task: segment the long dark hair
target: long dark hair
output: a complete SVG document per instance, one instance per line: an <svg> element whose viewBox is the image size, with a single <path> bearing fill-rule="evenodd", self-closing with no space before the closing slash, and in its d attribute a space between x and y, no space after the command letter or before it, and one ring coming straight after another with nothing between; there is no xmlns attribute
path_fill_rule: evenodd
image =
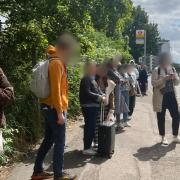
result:
<svg viewBox="0 0 180 180"><path fill-rule="evenodd" d="M101 77L100 75L96 75L96 82L99 84L100 79L102 78L103 83L106 88L108 85L107 79L108 81L107 73L106 76ZM100 67L105 68L106 71L108 71L107 65L104 61L103 63L98 65Z"/></svg>

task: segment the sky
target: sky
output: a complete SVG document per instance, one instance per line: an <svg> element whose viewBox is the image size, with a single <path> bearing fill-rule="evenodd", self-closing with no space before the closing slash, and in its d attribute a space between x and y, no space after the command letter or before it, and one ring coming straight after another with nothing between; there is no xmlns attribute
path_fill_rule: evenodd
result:
<svg viewBox="0 0 180 180"><path fill-rule="evenodd" d="M171 44L171 51L173 58L174 61L178 63L180 63L180 0L131 0L133 1L135 5L140 5L148 12L150 19L150 21L158 24L161 37L165 39L170 40Z"/></svg>

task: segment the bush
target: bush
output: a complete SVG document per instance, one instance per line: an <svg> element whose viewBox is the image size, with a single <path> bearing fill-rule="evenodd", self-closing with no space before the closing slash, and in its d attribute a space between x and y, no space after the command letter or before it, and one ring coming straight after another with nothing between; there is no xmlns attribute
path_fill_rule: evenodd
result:
<svg viewBox="0 0 180 180"><path fill-rule="evenodd" d="M48 44L53 44L59 34L65 31L72 32L79 40L81 48L81 56L80 61L73 66L70 66L68 70L69 88L69 97L70 101L69 114L72 117L79 115L80 111L79 102L79 86L83 62L87 59L92 59L98 62L102 62L107 57L112 57L118 54L122 54L126 62L130 57L128 43L122 36L125 22L121 24L120 29L117 31L118 26L117 25L118 19L120 20L121 14L118 10L114 13L110 13L105 17L97 16L100 18L98 22L105 19L105 26L101 28L95 28L94 15L92 19L92 14L100 6L94 1L88 3L69 1L59 0L53 3L49 1L31 1L25 2L21 0L15 3L8 3L4 1L1 11L7 16L7 23L4 27L3 32L0 32L1 50L0 54L1 60L1 66L14 86L15 90L16 101L14 105L6 110L8 129L17 129L19 133L12 132L12 142L8 142L9 138L4 142L10 147L22 148L22 145L29 143L35 143L39 138L43 131L41 127L42 125L37 98L30 92L29 87L30 76L32 67L40 60L45 58L45 50ZM116 10L116 6L120 7L128 4L129 0L112 5L111 10ZM110 36L111 24L114 32L118 32L115 36ZM104 2L100 4L106 9L107 4ZM126 17L126 10L122 15L124 20ZM130 15L132 8L129 8L128 19ZM119 18L112 19L111 14ZM107 29L108 28L109 35L107 38ZM3 156L2 161L6 158ZM10 152L8 148L6 152ZM7 153L9 156L11 153Z"/></svg>
<svg viewBox="0 0 180 180"><path fill-rule="evenodd" d="M4 142L3 144L4 146L4 150L3 154L0 155L0 165L2 165L6 164L13 155L14 153L14 149L15 151L13 144L14 146L14 140L16 139L15 136L16 135L18 134L18 130L17 129L6 127L8 128L2 129Z"/></svg>
<svg viewBox="0 0 180 180"><path fill-rule="evenodd" d="M80 111L79 100L79 90L81 74L81 64L77 64L77 65L72 66L68 68L68 72L69 88L69 110L68 112L71 117L78 115L79 115Z"/></svg>

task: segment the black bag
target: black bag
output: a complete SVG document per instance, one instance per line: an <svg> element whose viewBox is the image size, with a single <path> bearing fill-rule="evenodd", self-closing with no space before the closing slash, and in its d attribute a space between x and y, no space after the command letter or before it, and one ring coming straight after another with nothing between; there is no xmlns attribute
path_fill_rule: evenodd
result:
<svg viewBox="0 0 180 180"><path fill-rule="evenodd" d="M102 157L104 157L111 158L114 153L115 143L115 123L113 122L107 122L109 123L104 122L104 105L101 105L101 119L100 117L101 122L99 126L98 137L98 154Z"/></svg>
<svg viewBox="0 0 180 180"><path fill-rule="evenodd" d="M161 87L160 91L163 96L166 92L166 87L162 88ZM160 77L161 71L160 66L158 69L158 79ZM176 71L174 67L172 67L172 68L173 73L177 72ZM167 75L167 70L165 70L165 74Z"/></svg>

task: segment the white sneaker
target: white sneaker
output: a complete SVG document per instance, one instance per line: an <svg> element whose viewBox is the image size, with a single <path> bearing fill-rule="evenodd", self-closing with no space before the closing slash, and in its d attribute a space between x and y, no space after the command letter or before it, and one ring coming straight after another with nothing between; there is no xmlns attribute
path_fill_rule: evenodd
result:
<svg viewBox="0 0 180 180"><path fill-rule="evenodd" d="M129 122L125 122L124 125L126 127L131 127L132 126Z"/></svg>
<svg viewBox="0 0 180 180"><path fill-rule="evenodd" d="M162 137L161 144L163 146L168 146L169 144L166 138L164 137Z"/></svg>
<svg viewBox="0 0 180 180"><path fill-rule="evenodd" d="M88 150L83 150L83 154L86 155L93 156L97 154L97 152L91 149L86 149Z"/></svg>
<svg viewBox="0 0 180 180"><path fill-rule="evenodd" d="M173 142L176 143L180 143L180 137L178 136L173 136Z"/></svg>
<svg viewBox="0 0 180 180"><path fill-rule="evenodd" d="M121 123L120 122L119 127L123 129L125 127L124 123Z"/></svg>
<svg viewBox="0 0 180 180"><path fill-rule="evenodd" d="M117 128L123 129L124 127L124 123L122 122L118 123L117 124Z"/></svg>

